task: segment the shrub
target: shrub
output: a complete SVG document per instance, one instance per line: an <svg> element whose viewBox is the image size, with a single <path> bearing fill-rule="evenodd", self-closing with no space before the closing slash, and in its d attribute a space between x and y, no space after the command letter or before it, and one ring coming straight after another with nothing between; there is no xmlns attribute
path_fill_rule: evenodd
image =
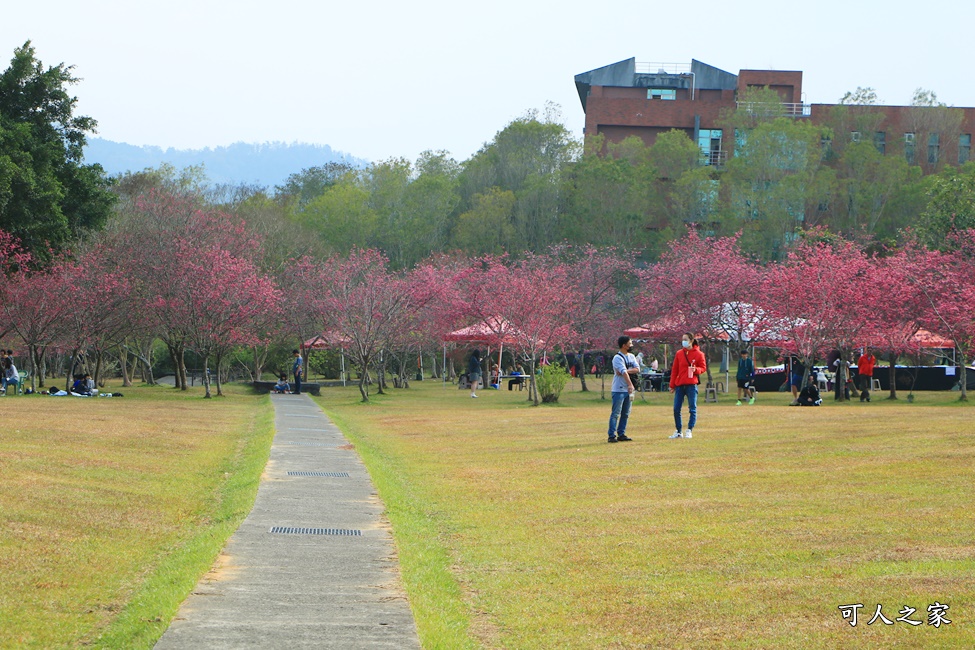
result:
<svg viewBox="0 0 975 650"><path fill-rule="evenodd" d="M553 403L558 401L559 397L567 382L570 376L567 370L562 365L551 364L543 367L541 375L537 380L537 388L542 402L547 403Z"/></svg>

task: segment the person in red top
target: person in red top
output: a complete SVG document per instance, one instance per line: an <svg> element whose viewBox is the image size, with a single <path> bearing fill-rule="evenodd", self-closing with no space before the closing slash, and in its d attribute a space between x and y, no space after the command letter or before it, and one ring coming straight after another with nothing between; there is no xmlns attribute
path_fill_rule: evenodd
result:
<svg viewBox="0 0 975 650"><path fill-rule="evenodd" d="M876 357L870 353L869 348L865 347L863 353L859 358L857 364L857 374L860 379L861 388L860 399L861 402L870 402L870 392L872 381L874 367L876 363Z"/></svg>
<svg viewBox="0 0 975 650"><path fill-rule="evenodd" d="M694 427L696 423L699 375L706 372L706 360L699 347L697 340L689 332L682 335L682 348L678 350L671 366L670 389L674 396L674 415L676 430L669 438L692 438ZM686 433L682 433L682 425L681 412L685 396L687 398L690 416Z"/></svg>

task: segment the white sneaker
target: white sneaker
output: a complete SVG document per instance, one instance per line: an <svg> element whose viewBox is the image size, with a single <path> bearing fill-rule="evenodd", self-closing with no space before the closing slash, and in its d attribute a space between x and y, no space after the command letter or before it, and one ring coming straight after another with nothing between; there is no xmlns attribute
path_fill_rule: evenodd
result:
<svg viewBox="0 0 975 650"><path fill-rule="evenodd" d="M471 396L472 398L476 398L479 397L475 394L472 394Z"/></svg>
<svg viewBox="0 0 975 650"><path fill-rule="evenodd" d="M688 430L684 436L686 438L692 438L692 430Z"/></svg>
<svg viewBox="0 0 975 650"><path fill-rule="evenodd" d="M676 431L668 437L671 439L680 438L682 438L682 435L680 431Z"/></svg>

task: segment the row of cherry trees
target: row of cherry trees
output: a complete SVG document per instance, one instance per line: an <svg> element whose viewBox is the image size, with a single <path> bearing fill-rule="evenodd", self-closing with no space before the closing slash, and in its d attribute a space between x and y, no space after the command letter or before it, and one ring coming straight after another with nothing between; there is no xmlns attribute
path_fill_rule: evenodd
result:
<svg viewBox="0 0 975 650"><path fill-rule="evenodd" d="M39 269L11 236L0 236L0 256L7 278L0 292L1 336L19 338L27 352L34 380L51 350L77 357L120 352L122 374L129 381L126 357L147 359L154 341L163 341L177 370L177 387L186 389L185 352L192 351L217 370L238 347L255 349L255 374L261 375L259 356L271 340L298 343L321 335L348 353L360 370L360 393L368 401L370 370L380 374L394 356L402 369L418 352L438 350L449 332L480 323L485 343L503 343L526 361L534 378L534 364L545 351L612 348L621 330L645 322L657 340L673 340L686 330L700 334L707 343L762 341L798 356L807 367L833 349L846 353L869 342L891 360L916 351L916 333L921 327L953 339L963 360L969 360L975 333L975 233L960 231L941 252L913 245L872 257L854 244L821 231L809 231L782 263L759 265L742 254L736 237L701 239L693 231L673 243L657 264L639 268L634 255L610 248L560 246L515 260L502 256L436 256L406 271L392 270L384 255L371 248L325 259L303 256L274 269L262 268L262 240L232 215L204 207L190 198L154 192L140 198L134 211L72 256L63 255ZM207 397L211 396L209 375L204 376Z"/></svg>
<svg viewBox="0 0 975 650"><path fill-rule="evenodd" d="M760 266L742 256L735 237L701 240L692 233L672 246L659 263L642 272L638 302L643 313L658 317L663 333L677 329L701 333L707 342L729 341L743 348L750 340L774 346L799 358L808 372L814 361L823 361L831 351L839 351L845 359L856 349L868 344L890 362L891 397L896 398L893 363L900 357L918 354L924 343L917 335L922 328L953 340L963 366L968 364L975 339L975 231L953 232L942 251L932 251L914 243L873 257L852 243L823 231L812 230L795 246L783 262ZM961 373L961 399L967 399L966 372Z"/></svg>

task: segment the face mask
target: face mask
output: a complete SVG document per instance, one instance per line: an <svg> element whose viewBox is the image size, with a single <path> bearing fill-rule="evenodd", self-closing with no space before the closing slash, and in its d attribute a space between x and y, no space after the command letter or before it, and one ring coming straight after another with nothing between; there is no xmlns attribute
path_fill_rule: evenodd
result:
<svg viewBox="0 0 975 650"><path fill-rule="evenodd" d="M689 348L691 345L690 341L684 340L682 340L682 347L685 348Z"/></svg>

